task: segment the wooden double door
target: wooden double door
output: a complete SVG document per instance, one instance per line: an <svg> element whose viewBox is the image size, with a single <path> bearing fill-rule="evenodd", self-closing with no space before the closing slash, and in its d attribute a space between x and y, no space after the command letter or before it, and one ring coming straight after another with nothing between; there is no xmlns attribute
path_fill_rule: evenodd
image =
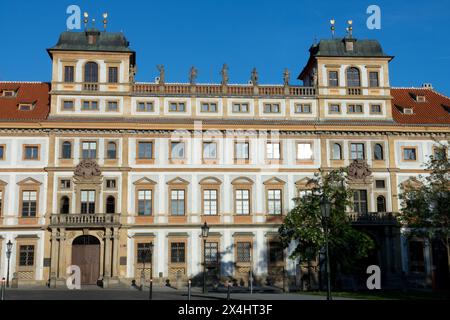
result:
<svg viewBox="0 0 450 320"><path fill-rule="evenodd" d="M78 266L81 271L81 285L96 285L98 280L100 277L100 243L98 239L94 237L90 236L83 236L74 240L72 247L72 265Z"/></svg>

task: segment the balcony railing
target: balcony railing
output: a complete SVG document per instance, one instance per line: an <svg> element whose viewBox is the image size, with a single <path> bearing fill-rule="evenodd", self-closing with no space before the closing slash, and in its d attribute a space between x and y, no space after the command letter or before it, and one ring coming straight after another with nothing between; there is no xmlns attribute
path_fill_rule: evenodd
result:
<svg viewBox="0 0 450 320"><path fill-rule="evenodd" d="M120 214L53 214L51 217L51 225L57 226L74 227L86 227L101 226L120 225Z"/></svg>
<svg viewBox="0 0 450 320"><path fill-rule="evenodd" d="M83 90L88 91L98 91L99 89L99 84L97 83L84 83L83 86Z"/></svg>
<svg viewBox="0 0 450 320"><path fill-rule="evenodd" d="M360 88L348 88L347 91L348 95L362 95L362 89Z"/></svg>
<svg viewBox="0 0 450 320"><path fill-rule="evenodd" d="M201 95L219 95L224 94L233 96L251 96L255 95L255 87L251 85L235 85L233 84L225 86L214 84L200 84L196 85L182 84L166 84L162 85L155 83L137 83L132 85L132 92L138 94L169 94L188 95L192 94ZM262 85L257 87L257 95L264 96L282 96L286 95L291 96L316 96L316 88L312 87L294 86L285 87L276 85L270 86Z"/></svg>
<svg viewBox="0 0 450 320"><path fill-rule="evenodd" d="M349 217L352 224L357 225L397 225L398 221L395 216L391 213L379 212L373 212L364 214L358 213L349 213Z"/></svg>

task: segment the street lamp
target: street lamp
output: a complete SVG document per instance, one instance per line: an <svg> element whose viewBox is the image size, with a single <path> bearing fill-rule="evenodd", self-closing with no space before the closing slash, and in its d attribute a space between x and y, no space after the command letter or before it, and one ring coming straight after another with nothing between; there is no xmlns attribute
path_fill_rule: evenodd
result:
<svg viewBox="0 0 450 320"><path fill-rule="evenodd" d="M330 268L329 245L329 224L331 208L331 204L325 195L324 195L320 204L321 215L323 219L325 239L326 253L326 266L327 288L327 300L332 300L331 291L331 281Z"/></svg>
<svg viewBox="0 0 450 320"><path fill-rule="evenodd" d="M8 262L7 265L7 281L6 285L9 289L9 281L10 275L9 277L10 269L10 261L12 250L13 244L10 239L7 244L7 249L6 253Z"/></svg>
<svg viewBox="0 0 450 320"><path fill-rule="evenodd" d="M152 300L153 292L153 252L154 246L153 242L151 242L149 247L150 261L150 280L149 295L149 299Z"/></svg>
<svg viewBox="0 0 450 320"><path fill-rule="evenodd" d="M207 238L209 234L209 227L205 221L205 224L201 227L203 242L203 292L204 294L207 293L206 280L206 248Z"/></svg>

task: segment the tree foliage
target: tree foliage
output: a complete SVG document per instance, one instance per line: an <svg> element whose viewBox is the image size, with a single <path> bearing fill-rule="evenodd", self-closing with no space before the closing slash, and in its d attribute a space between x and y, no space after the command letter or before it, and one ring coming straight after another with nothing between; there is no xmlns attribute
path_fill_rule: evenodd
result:
<svg viewBox="0 0 450 320"><path fill-rule="evenodd" d="M447 153L448 148L441 143L435 150L435 155L430 157L430 159L425 165L426 169L431 173L425 176L420 176L415 179L415 183L403 184L401 187L400 199L402 200L402 208L399 215L399 220L406 228L406 235L421 237L431 240L438 240L446 247L449 263L449 273L450 271L450 250L449 246L450 228L450 163Z"/></svg>
<svg viewBox="0 0 450 320"><path fill-rule="evenodd" d="M309 185L312 189L310 193L303 197L295 199L296 205L289 213L279 231L282 243L286 248L293 240L297 244L290 258L299 258L304 261L312 260L316 258L325 245L325 236L320 207L322 197L326 196L332 205L328 224L329 228L329 247L332 269L338 268L343 271L351 271L357 260L367 257L369 253L375 246L374 242L367 234L352 227L347 211L348 207L352 205L353 192L348 186L346 169L339 169L326 173L322 172L309 181Z"/></svg>

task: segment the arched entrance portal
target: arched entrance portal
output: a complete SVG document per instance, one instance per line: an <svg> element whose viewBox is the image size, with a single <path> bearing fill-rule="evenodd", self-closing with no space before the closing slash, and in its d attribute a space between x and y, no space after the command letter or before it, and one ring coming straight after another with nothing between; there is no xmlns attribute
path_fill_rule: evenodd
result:
<svg viewBox="0 0 450 320"><path fill-rule="evenodd" d="M81 272L81 285L95 285L100 276L100 241L96 237L90 236L80 236L73 241L72 248L72 265L80 266Z"/></svg>

